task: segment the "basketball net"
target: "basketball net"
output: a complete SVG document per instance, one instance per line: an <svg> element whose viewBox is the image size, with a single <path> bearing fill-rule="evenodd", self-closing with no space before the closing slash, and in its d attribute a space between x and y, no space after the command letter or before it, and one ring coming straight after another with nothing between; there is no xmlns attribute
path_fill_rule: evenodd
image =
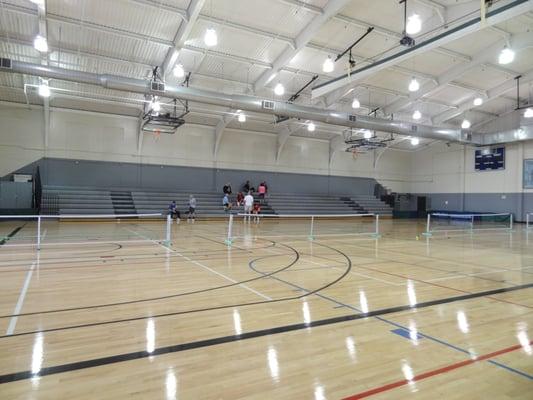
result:
<svg viewBox="0 0 533 400"><path fill-rule="evenodd" d="M161 131L159 129L155 129L153 132L153 136L155 141L158 141L160 139Z"/></svg>
<svg viewBox="0 0 533 400"><path fill-rule="evenodd" d="M357 159L358 155L357 149L352 149L352 157L355 161Z"/></svg>

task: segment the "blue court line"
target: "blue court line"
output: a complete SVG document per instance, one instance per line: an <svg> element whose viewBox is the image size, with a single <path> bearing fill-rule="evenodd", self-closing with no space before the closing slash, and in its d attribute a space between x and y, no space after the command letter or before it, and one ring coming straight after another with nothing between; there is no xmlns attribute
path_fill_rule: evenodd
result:
<svg viewBox="0 0 533 400"><path fill-rule="evenodd" d="M455 350L471 356L470 352L466 350L444 341L423 333L417 332L420 336ZM506 370L517 374L530 380L533 380L533 376L521 371L517 370L506 365L492 360L487 360L489 363ZM312 293L316 296L337 304L337 308L346 307L355 311L363 313L363 311L353 306L344 303L319 293ZM403 330L410 331L410 329L397 323L375 315L373 318L377 319L383 322L394 326ZM273 275L269 278L274 279L305 292L310 292L310 291L291 282L286 281ZM250 268L256 272L264 275L264 273L254 268L253 263L249 263Z"/></svg>
<svg viewBox="0 0 533 400"><path fill-rule="evenodd" d="M409 340L413 340L411 331L406 329L400 328L396 328L398 329L391 330L391 332L400 336L404 338ZM416 339L418 340L423 338L424 337L417 332L416 335Z"/></svg>

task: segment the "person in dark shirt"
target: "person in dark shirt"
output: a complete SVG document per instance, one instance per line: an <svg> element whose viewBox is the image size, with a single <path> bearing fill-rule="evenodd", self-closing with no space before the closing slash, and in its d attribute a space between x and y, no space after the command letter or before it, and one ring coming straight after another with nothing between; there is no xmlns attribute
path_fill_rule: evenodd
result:
<svg viewBox="0 0 533 400"><path fill-rule="evenodd" d="M223 186L223 193L229 195L233 192L232 191L231 184L228 182L227 184Z"/></svg>

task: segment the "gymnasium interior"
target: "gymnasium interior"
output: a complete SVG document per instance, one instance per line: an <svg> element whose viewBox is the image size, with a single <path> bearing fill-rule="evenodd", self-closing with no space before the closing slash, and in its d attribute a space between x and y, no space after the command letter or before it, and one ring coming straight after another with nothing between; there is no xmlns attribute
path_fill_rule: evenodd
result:
<svg viewBox="0 0 533 400"><path fill-rule="evenodd" d="M0 399L314 399L533 399L533 0L0 0Z"/></svg>

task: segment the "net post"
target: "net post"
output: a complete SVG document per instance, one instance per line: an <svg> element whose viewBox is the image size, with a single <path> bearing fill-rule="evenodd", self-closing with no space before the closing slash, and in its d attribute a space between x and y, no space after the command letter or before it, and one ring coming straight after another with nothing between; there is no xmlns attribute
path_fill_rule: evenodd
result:
<svg viewBox="0 0 533 400"><path fill-rule="evenodd" d="M530 213L526 213L526 231L528 231L530 226Z"/></svg>
<svg viewBox="0 0 533 400"><path fill-rule="evenodd" d="M509 230L512 231L513 229L513 215L511 212L510 217L510 226Z"/></svg>
<svg viewBox="0 0 533 400"><path fill-rule="evenodd" d="M428 237L432 236L432 234L430 230L430 227L431 213L428 212L427 217L426 227L426 231L422 233L423 236L427 236Z"/></svg>
<svg viewBox="0 0 533 400"><path fill-rule="evenodd" d="M172 218L170 214L167 215L166 224L166 232L165 245L168 246L170 245L171 239L171 232Z"/></svg>
<svg viewBox="0 0 533 400"><path fill-rule="evenodd" d="M314 241L314 215L312 215L311 218L310 233L308 238L312 241L313 239Z"/></svg>
<svg viewBox="0 0 533 400"><path fill-rule="evenodd" d="M228 229L227 233L227 237L225 241L226 245L231 246L233 241L232 236L233 217L233 214L230 214L229 216Z"/></svg>
<svg viewBox="0 0 533 400"><path fill-rule="evenodd" d="M37 250L40 250L41 248L41 216L38 216L37 227Z"/></svg>
<svg viewBox="0 0 533 400"><path fill-rule="evenodd" d="M373 235L376 238L380 238L381 236L379 232L379 214L375 214L375 231Z"/></svg>

